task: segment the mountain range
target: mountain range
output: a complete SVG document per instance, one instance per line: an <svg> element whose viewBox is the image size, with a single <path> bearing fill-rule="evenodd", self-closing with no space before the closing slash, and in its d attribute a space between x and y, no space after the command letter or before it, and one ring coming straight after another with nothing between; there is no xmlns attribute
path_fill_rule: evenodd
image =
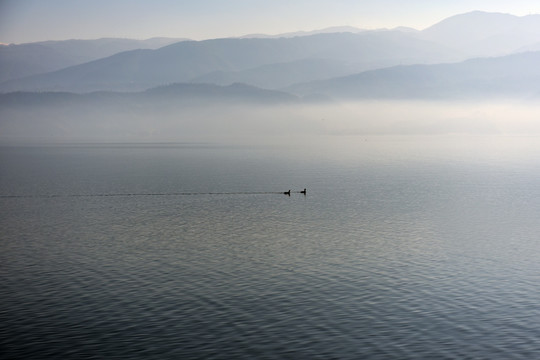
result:
<svg viewBox="0 0 540 360"><path fill-rule="evenodd" d="M363 72L359 74L291 86L285 90L300 96L316 94L321 94L338 99L374 99L378 98L391 99L469 99L500 97L539 98L540 91L540 52L525 52L501 57L485 58L477 58L458 63L427 65L419 65L399 66Z"/></svg>
<svg viewBox="0 0 540 360"><path fill-rule="evenodd" d="M442 21L420 32L419 37L425 40L430 40L461 51L469 57L500 56L522 51L532 44L538 43L540 32L540 15L530 15L519 17L513 15L475 11L469 13L453 16Z"/></svg>
<svg viewBox="0 0 540 360"><path fill-rule="evenodd" d="M406 28L367 30L345 27L271 36L251 35L240 38L230 38L195 41L180 39L157 38L142 41L122 39L77 40L0 46L0 81L0 92L66 92L79 93L102 92L139 92L171 84L215 84L211 93L217 88L227 92L237 89L230 84L242 83L257 88L285 91L300 97L345 99L358 98L433 98L500 95L505 96L535 97L538 93L538 51L540 47L540 15L518 16L477 11L450 17L422 31ZM182 96L189 90L201 96L200 88L184 85Z"/></svg>
<svg viewBox="0 0 540 360"><path fill-rule="evenodd" d="M263 73L268 65L274 65L274 79L280 79L278 85L285 86L294 83L289 81L291 63L313 62L322 59L328 64L341 67L352 73L383 66L407 63L429 62L434 63L458 58L454 52L436 44L415 38L405 33L397 31L319 34L301 37L269 39L250 38L246 39L218 39L203 41L186 41L177 43L154 50L142 49L122 52L109 57L47 73L9 81L0 84L0 91L15 91L19 90L88 92L105 90L120 91L138 91L168 83L185 82L193 82L202 77L205 82L214 74L221 72L235 82L234 75L245 75L247 70L257 74ZM326 67L320 63L306 74L301 75L300 81L307 79L319 79L328 77L325 71ZM263 83L252 84L267 87Z"/></svg>
<svg viewBox="0 0 540 360"><path fill-rule="evenodd" d="M94 40L80 40L50 41L20 44L0 45L0 82L47 72L55 71L63 68L95 60L113 55L120 52L137 49L156 49L186 39L168 38L153 38L145 40L122 39L116 38L105 38Z"/></svg>

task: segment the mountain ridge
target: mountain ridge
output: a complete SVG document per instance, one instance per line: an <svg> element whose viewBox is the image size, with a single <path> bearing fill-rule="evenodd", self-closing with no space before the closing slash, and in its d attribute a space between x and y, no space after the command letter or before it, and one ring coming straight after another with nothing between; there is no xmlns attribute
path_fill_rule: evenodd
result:
<svg viewBox="0 0 540 360"><path fill-rule="evenodd" d="M478 98L494 96L513 97L534 97L540 93L540 68L535 65L540 63L540 51L523 53L491 58L477 58L455 63L427 65L423 64L411 65L404 65L363 72L358 74L296 85L283 89L300 96L305 96L313 94L321 94L340 99L393 98L411 99L416 98L438 99L447 98L459 98L464 99L473 97Z"/></svg>
<svg viewBox="0 0 540 360"><path fill-rule="evenodd" d="M540 67L534 65L540 63L540 51L515 54L499 57L476 58L454 63L401 65L361 72L353 75L337 77L325 80L301 83L278 90L272 90L241 83L235 83L228 85L221 85L191 82L166 84L135 92L119 92L101 91L79 94L71 92L12 92L0 95L4 99L15 96L10 94L28 94L24 96L39 98L41 93L45 97L55 97L50 94L65 94L74 100L74 95L93 97L100 96L141 98L146 96L154 99L183 100L233 100L240 103L253 101L262 103L299 102L302 98L313 99L320 97L324 102L328 99L344 100L381 98L386 99L398 98L403 99L457 99L503 97L534 97L540 93Z"/></svg>
<svg viewBox="0 0 540 360"><path fill-rule="evenodd" d="M362 64L369 69L379 63L385 65L402 63L435 62L457 58L454 52L427 41L417 39L409 34L397 31L386 32L375 32L320 34L302 37L271 39L218 39L203 41L185 41L176 43L154 50L132 50L101 59L52 72L4 82L0 86L0 91L34 90L45 91L50 90L84 92L103 90L129 90L137 91L171 82L188 82L197 77L216 71L240 71L264 65L284 63L313 58L320 58L352 63Z"/></svg>
<svg viewBox="0 0 540 360"><path fill-rule="evenodd" d="M460 48L472 57L505 55L520 48L539 41L540 37L540 14L534 14L522 16L495 12L474 11L460 14L449 17L421 31L419 36L424 39L444 43L453 48Z"/></svg>
<svg viewBox="0 0 540 360"><path fill-rule="evenodd" d="M350 27L342 27L316 30L314 35L309 32L294 33L301 36L270 38L230 38L175 42L155 49L133 49L83 63L48 72L37 68L33 70L42 73L0 82L0 91L63 91L83 93L97 91L139 91L170 83L200 82L227 85L240 82L263 88L280 89L299 83L316 81L399 65L450 63L478 57L501 56L522 51L537 50L540 43L540 15L531 15L520 17L508 14L475 11L449 17L421 31L399 28L392 30L367 30L357 29L357 33L347 32L325 33L329 31L356 30ZM31 45L49 54L41 57L49 62L57 55L42 49L43 43ZM49 42L67 47L78 40L63 42ZM31 63L36 56L31 50L27 57ZM6 59L1 52L5 47L0 47L0 63ZM9 67L0 67L4 73L11 71ZM108 41L115 41L119 39L100 39L101 43Z"/></svg>
<svg viewBox="0 0 540 360"><path fill-rule="evenodd" d="M165 38L153 38L142 40L118 38L102 38L90 40L80 40L76 39L56 41L54 40L29 43L0 45L0 82L47 72L53 71L110 56L123 51L145 48L152 49L158 48L174 42L183 41L187 39Z"/></svg>
<svg viewBox="0 0 540 360"><path fill-rule="evenodd" d="M261 104L273 104L298 102L300 98L294 95L282 91L263 89L240 83L223 86L211 84L191 83L172 83L137 92L127 92L99 91L81 94L79 93L55 91L39 92L19 91L0 94L0 105L4 107L22 107L34 105L57 105L62 103L67 104L71 102L79 103L91 101L126 100L135 102L160 100L176 102L190 102L195 100L204 101L216 101Z"/></svg>

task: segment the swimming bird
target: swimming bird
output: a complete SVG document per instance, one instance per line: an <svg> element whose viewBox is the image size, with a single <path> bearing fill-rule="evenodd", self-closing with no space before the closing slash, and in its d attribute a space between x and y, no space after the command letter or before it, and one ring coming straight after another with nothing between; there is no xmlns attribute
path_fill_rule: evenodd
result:
<svg viewBox="0 0 540 360"><path fill-rule="evenodd" d="M300 193L306 195L306 189L305 187L303 191L300 191Z"/></svg>
<svg viewBox="0 0 540 360"><path fill-rule="evenodd" d="M284 192L285 195L289 195L290 197L291 191L291 190L286 191L288 192Z"/></svg>

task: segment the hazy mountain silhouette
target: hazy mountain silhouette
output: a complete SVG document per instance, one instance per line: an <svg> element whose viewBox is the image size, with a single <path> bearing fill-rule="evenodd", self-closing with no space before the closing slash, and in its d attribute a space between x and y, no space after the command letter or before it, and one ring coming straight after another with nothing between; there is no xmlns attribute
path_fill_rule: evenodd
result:
<svg viewBox="0 0 540 360"><path fill-rule="evenodd" d="M300 99L294 95L282 91L268 90L240 83L225 86L221 86L212 84L178 83L149 89L138 95L150 100L161 99L167 101L171 100L178 101L188 101L191 103L195 101L205 102L208 101L236 102L243 103L278 104L296 102Z"/></svg>
<svg viewBox="0 0 540 360"><path fill-rule="evenodd" d="M346 75L359 72L365 69L367 65L354 65L350 63L338 60L320 59L311 58L285 63L280 63L264 65L258 67L240 71L216 71L191 79L195 82L210 83L222 85L226 85L239 82L249 84L260 87L275 89L282 88L297 83Z"/></svg>
<svg viewBox="0 0 540 360"><path fill-rule="evenodd" d="M506 14L475 11L450 17L424 30L417 35L421 38L443 44L461 51L469 57L506 55L518 51L522 48L537 43L540 39L540 15L517 16Z"/></svg>
<svg viewBox="0 0 540 360"><path fill-rule="evenodd" d="M120 53L113 56L53 72L5 82L0 85L0 91L62 91L85 92L104 90L127 91L138 91L172 82L189 82L216 71L227 72L243 71L272 64L284 64L282 70L278 69L281 65L274 65L273 76L278 84L285 82L290 76L290 62L319 59L351 64L355 71L404 63L432 63L457 59L455 52L427 41L420 40L408 33L397 31L379 31L375 32L322 34L300 37L272 39L219 39L203 41L186 41L177 43L154 50L136 50ZM335 76L335 68L329 67L325 74L320 67L313 71L312 80ZM262 86L266 85L246 77L230 75L232 81L244 81ZM260 75L254 75L255 79Z"/></svg>
<svg viewBox="0 0 540 360"><path fill-rule="evenodd" d="M105 38L94 40L78 40L50 41L20 44L0 45L0 82L46 72L50 72L74 65L83 63L113 55L120 52L137 49L154 49L186 39L160 38L153 38L145 40L141 40L110 38Z"/></svg>
<svg viewBox="0 0 540 360"><path fill-rule="evenodd" d="M468 60L460 63L428 65L420 65L400 66L364 72L359 74L322 81L318 81L290 86L287 90L301 96L313 94L324 94L331 97L341 99L384 98L392 98L409 99L413 98L430 99L474 98L505 97L535 97L540 91L540 52L528 52L494 58L480 58Z"/></svg>
<svg viewBox="0 0 540 360"><path fill-rule="evenodd" d="M400 65L450 63L481 56L499 56L517 52L539 50L540 38L540 15L518 16L476 11L448 18L422 31L405 28L369 31L348 27L339 27L307 32L282 34L275 38L235 38L200 41L184 41L160 47L172 39L152 39L144 41L117 39L103 39L92 41L77 40L58 42L48 42L0 47L0 79L12 79L0 83L0 91L57 91L76 92L111 91L139 91L172 83L198 82L225 85L241 82L263 88L278 89L300 83L356 74L365 71ZM98 57L101 53L110 56L83 63L86 59ZM124 48L137 49L111 54ZM52 67L59 70L49 71Z"/></svg>
<svg viewBox="0 0 540 360"><path fill-rule="evenodd" d="M77 106L83 104L100 105L121 103L123 108L127 103L135 107L144 103L150 103L155 104L160 102L165 103L188 105L207 102L216 103L215 102L249 104L282 104L296 102L300 100L297 96L280 91L262 89L252 86L238 83L227 86L222 86L210 84L178 83L153 88L140 92L96 92L81 94L66 92L15 92L0 94L0 106L4 108L29 108L38 106L53 107L72 104Z"/></svg>
<svg viewBox="0 0 540 360"><path fill-rule="evenodd" d="M80 94L61 92L16 92L0 94L0 142L5 139L11 140L56 139L62 141L69 139L117 140L127 138L140 140L144 138L158 136L164 138L193 135L214 134L218 137L225 133L232 133L259 126L281 129L273 124L275 111L295 105L302 105L302 101L297 97L283 92L261 89L242 84L235 84L225 87L208 84L172 84L139 92L124 93L118 92L99 92Z"/></svg>
<svg viewBox="0 0 540 360"><path fill-rule="evenodd" d="M240 38L280 38L284 37L286 38L304 36L309 36L318 34L331 33L342 33L346 32L353 33L357 33L367 31L366 29L362 29L350 26L337 26L317 30L307 31L301 31L285 33L278 34L274 35L264 34L250 34L239 37Z"/></svg>

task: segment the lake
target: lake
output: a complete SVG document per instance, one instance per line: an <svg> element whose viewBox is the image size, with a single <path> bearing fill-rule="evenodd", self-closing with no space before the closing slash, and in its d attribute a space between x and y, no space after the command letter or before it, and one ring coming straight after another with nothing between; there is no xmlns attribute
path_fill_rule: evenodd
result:
<svg viewBox="0 0 540 360"><path fill-rule="evenodd" d="M495 136L339 137L301 142L293 146L194 144L86 144L0 147L0 277L0 346L3 358L40 359L47 357L67 359L414 359L533 359L540 354L540 138ZM278 193L292 189L291 196ZM294 193L307 187L307 194Z"/></svg>

